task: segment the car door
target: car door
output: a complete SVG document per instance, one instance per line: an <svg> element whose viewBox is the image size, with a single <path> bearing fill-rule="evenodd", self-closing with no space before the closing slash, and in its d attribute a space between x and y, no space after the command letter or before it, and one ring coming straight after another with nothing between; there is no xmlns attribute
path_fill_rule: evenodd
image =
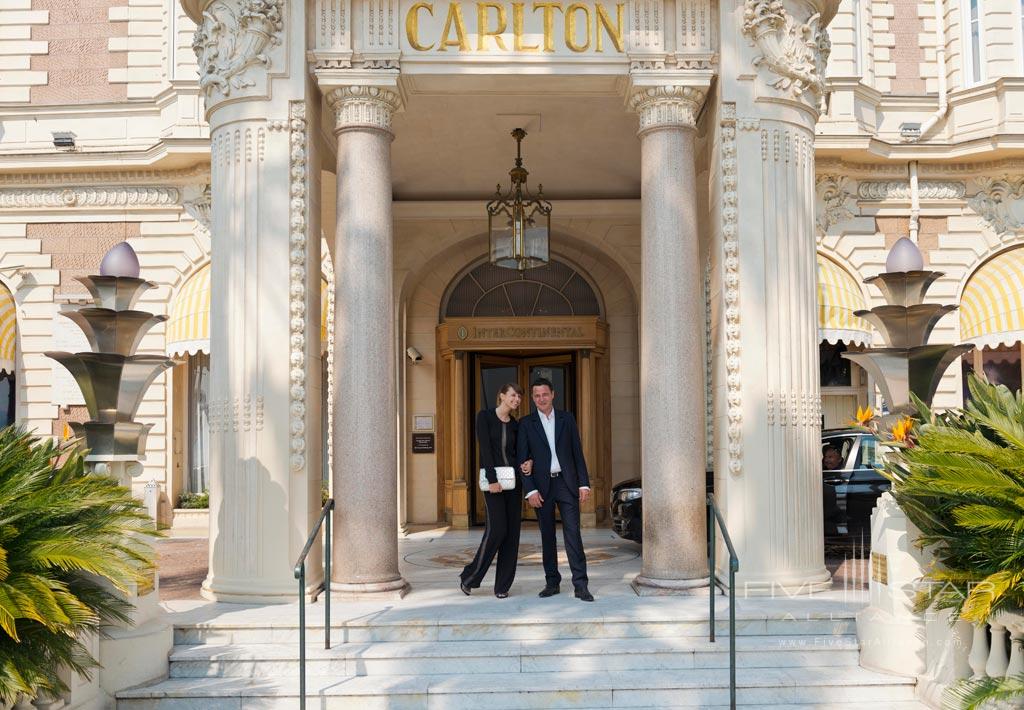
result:
<svg viewBox="0 0 1024 710"><path fill-rule="evenodd" d="M850 479L847 489L847 513L849 533L866 544L870 542L870 517L879 496L890 489L891 482L878 471L883 463L881 450L876 438L866 434L860 438Z"/></svg>
<svg viewBox="0 0 1024 710"><path fill-rule="evenodd" d="M822 456L830 446L836 449L840 452L842 462L838 468L822 471L824 509L826 531L835 534L845 535L847 531L847 522L848 490L853 471L853 463L856 459L857 445L857 436L851 433L828 436L822 439Z"/></svg>

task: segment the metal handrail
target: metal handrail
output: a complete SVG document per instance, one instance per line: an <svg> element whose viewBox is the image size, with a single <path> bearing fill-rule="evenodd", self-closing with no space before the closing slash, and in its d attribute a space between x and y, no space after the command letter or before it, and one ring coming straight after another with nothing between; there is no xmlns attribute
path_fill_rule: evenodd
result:
<svg viewBox="0 0 1024 710"><path fill-rule="evenodd" d="M739 561L724 520L717 506L712 493L708 493L706 499L708 514L708 543L709 573L710 641L715 643L715 590L717 585L715 577L716 529L715 520L720 528L729 553L729 607L730 709L735 710L736 706L736 660L735 575L739 568Z"/></svg>
<svg viewBox="0 0 1024 710"><path fill-rule="evenodd" d="M305 611L305 596L306 558L322 526L325 531L324 556L324 580L314 592L314 602L319 596L319 592L323 591L325 595L324 605L325 611L325 649L331 649L330 635L331 629L330 613L331 605L330 585L331 581L331 530L332 518L331 514L335 508L335 500L330 497L322 507L321 513L308 538L294 568L294 575L299 585L299 646L300 680L299 703L301 710L306 709L306 634Z"/></svg>

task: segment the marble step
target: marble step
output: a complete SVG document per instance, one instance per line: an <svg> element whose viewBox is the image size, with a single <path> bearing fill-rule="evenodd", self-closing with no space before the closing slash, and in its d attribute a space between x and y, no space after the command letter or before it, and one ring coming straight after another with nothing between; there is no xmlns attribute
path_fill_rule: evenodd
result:
<svg viewBox="0 0 1024 710"><path fill-rule="evenodd" d="M462 674L729 668L729 637L720 637L716 643L695 637L639 639L598 639L504 641L359 643L339 644L327 651L320 646L307 646L307 674L320 676L413 674L422 675L451 674L454 667ZM243 646L199 645L176 647L171 656L170 676L174 678L295 676L298 672L297 644L255 644ZM858 644L855 636L744 636L737 639L737 668L776 668L812 666L855 667L858 662Z"/></svg>
<svg viewBox="0 0 1024 710"><path fill-rule="evenodd" d="M504 710L537 708L698 707L705 708L729 703L728 671L717 669L689 669L665 671L613 671L562 673L464 674L440 676L410 675L308 677L307 696L319 710L332 710L336 708L443 710ZM913 680L880 674L860 668L805 667L789 669L748 669L738 673L738 705L761 707L790 704L815 704L828 707L888 707L915 700ZM190 710L293 709L298 707L298 679L283 678L179 678L118 693L118 710Z"/></svg>
<svg viewBox="0 0 1024 710"><path fill-rule="evenodd" d="M689 618L644 618L595 615L572 618L542 617L526 617L442 619L428 617L396 619L353 618L332 623L332 643L473 641L484 640L516 640L707 637L708 623L706 614ZM235 622L228 620L209 622L175 622L175 645L223 644L240 645L271 643L297 643L299 637L297 619L292 620ZM856 623L852 612L838 612L797 616L785 614L769 615L738 615L736 626L737 636L767 636L849 635L856 633ZM323 627L312 620L307 625L307 640L312 646L323 639ZM720 610L715 627L720 638L729 636L725 610Z"/></svg>

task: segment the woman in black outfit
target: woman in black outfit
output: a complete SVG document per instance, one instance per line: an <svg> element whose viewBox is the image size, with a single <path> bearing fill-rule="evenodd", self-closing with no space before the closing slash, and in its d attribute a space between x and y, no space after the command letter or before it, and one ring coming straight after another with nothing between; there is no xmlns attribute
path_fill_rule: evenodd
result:
<svg viewBox="0 0 1024 710"><path fill-rule="evenodd" d="M494 591L497 598L506 598L515 576L521 527L522 481L517 469L515 489L503 491L497 479L495 466L516 466L516 444L517 422L512 413L517 411L523 396L523 390L518 384L508 383L500 389L496 408L479 411L476 420L476 428L479 445L479 465L484 471L490 488L484 494L486 510L486 522L483 537L473 561L465 567L460 575L460 589L466 595L479 586L496 553L497 561ZM528 461L521 466L524 472L529 472L533 462Z"/></svg>

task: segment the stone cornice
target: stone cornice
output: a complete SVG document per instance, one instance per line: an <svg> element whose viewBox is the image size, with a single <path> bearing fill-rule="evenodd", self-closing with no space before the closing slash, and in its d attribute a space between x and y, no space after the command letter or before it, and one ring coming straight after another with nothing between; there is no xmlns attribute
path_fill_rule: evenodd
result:
<svg viewBox="0 0 1024 710"><path fill-rule="evenodd" d="M336 87L327 96L327 103L335 113L335 132L356 128L373 128L391 133L392 116L402 107L402 100L398 91L387 87L360 85Z"/></svg>
<svg viewBox="0 0 1024 710"><path fill-rule="evenodd" d="M696 127L696 122L706 96L705 90L692 86L663 85L635 87L631 89L627 102L630 109L639 115L639 134L655 129L672 127L692 129Z"/></svg>
<svg viewBox="0 0 1024 710"><path fill-rule="evenodd" d="M150 170L120 171L21 173L0 173L0 187L42 187L51 186L58 187L99 186L124 187L132 184L159 185L180 185L192 183L209 182L210 176L209 164L185 169L161 171Z"/></svg>

